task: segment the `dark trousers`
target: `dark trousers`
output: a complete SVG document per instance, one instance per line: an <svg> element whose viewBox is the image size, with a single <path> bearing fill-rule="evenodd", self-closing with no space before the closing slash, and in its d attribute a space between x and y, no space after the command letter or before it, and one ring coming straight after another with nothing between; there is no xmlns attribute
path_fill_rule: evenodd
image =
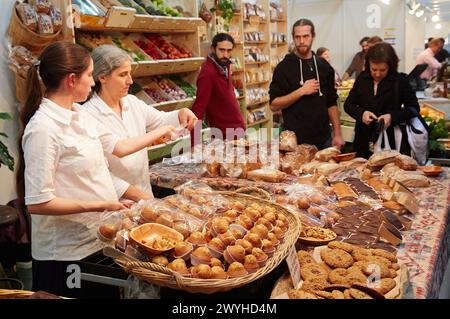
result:
<svg viewBox="0 0 450 319"><path fill-rule="evenodd" d="M33 291L45 291L59 296L66 297L87 299L120 298L120 292L118 287L85 281L79 280L80 284L79 288L75 287L71 288L68 286L73 286L74 281L73 278L78 275L74 270L69 267L72 265L79 265L78 261L39 261L33 259L32 271L33 273Z"/></svg>

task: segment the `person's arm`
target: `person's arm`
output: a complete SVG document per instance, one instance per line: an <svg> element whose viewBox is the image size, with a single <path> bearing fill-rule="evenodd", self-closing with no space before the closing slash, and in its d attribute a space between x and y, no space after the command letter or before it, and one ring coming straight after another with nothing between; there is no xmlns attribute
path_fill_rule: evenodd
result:
<svg viewBox="0 0 450 319"><path fill-rule="evenodd" d="M426 55L424 60L426 64L433 69L439 69L441 68L441 64L435 57Z"/></svg>
<svg viewBox="0 0 450 319"><path fill-rule="evenodd" d="M399 78L399 103L404 105L404 107L400 109L395 109L390 113L391 117L392 125L397 125L403 123L419 114L420 110L420 107L415 93L411 87L405 75L401 74ZM394 107L398 107L397 105Z"/></svg>
<svg viewBox="0 0 450 319"><path fill-rule="evenodd" d="M153 197L143 191L139 188L133 185L130 185L122 196L123 199L127 199L137 202L141 200L149 200L153 198Z"/></svg>
<svg viewBox="0 0 450 319"><path fill-rule="evenodd" d="M281 110L289 107L302 97L306 95L310 95L315 94L319 91L319 85L318 81L312 79L305 82L303 86L288 94L287 95L278 97L273 100L270 105L271 112L277 112Z"/></svg>
<svg viewBox="0 0 450 319"><path fill-rule="evenodd" d="M344 73L341 80L344 81L348 80L350 76L347 72L344 72Z"/></svg>
<svg viewBox="0 0 450 319"><path fill-rule="evenodd" d="M362 107L359 104L359 95L364 93L360 92L361 88L360 81L358 78L355 83L353 88L351 89L347 98L344 104L344 108L345 112L358 122L362 122L363 120L363 114L366 110Z"/></svg>
<svg viewBox="0 0 450 319"><path fill-rule="evenodd" d="M119 202L115 201L86 201L56 197L51 200L47 202L36 204L30 204L26 206L30 214L43 215L49 215L53 216L75 214L79 213L92 212L115 211L127 208L125 205Z"/></svg>
<svg viewBox="0 0 450 319"><path fill-rule="evenodd" d="M342 78L343 82L345 80L348 80L356 70L357 69L358 59L358 54L355 54L355 55L352 60L351 63L345 72Z"/></svg>
<svg viewBox="0 0 450 319"><path fill-rule="evenodd" d="M335 86L335 72L333 68L329 65L329 70L327 75L325 93L326 102L328 109L329 120L332 125L333 131L333 136L332 145L341 148L345 143L342 137L339 112L337 106L337 101L338 97L337 92Z"/></svg>
<svg viewBox="0 0 450 319"><path fill-rule="evenodd" d="M199 75L197 82L197 86L196 99L192 107L192 111L198 119L202 121L204 117L205 113L210 102L211 94L212 96L213 85L212 81L208 76L206 71L202 70Z"/></svg>

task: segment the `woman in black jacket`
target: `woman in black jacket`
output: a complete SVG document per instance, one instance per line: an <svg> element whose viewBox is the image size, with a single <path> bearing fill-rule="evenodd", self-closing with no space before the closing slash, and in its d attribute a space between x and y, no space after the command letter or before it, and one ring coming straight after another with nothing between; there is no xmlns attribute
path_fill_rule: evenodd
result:
<svg viewBox="0 0 450 319"><path fill-rule="evenodd" d="M386 43L378 43L369 49L366 56L365 69L357 79L352 90L350 92L344 106L345 111L356 120L354 144L354 148L358 156L369 158L372 153L369 148L369 144L371 141L375 143L377 138L377 124L382 118L387 134L391 148L395 150L394 126L404 123L411 118L416 117L420 109L415 93L410 86L405 74L397 72L399 58L390 44ZM401 143L400 152L410 156L410 148L408 142L405 128L400 125L403 135Z"/></svg>

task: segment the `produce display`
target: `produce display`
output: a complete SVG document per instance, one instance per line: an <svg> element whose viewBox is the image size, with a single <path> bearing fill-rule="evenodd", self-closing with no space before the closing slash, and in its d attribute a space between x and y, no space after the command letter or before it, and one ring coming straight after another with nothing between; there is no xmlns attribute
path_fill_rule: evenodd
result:
<svg viewBox="0 0 450 319"><path fill-rule="evenodd" d="M166 55L156 46L151 42L138 39L136 39L135 41L134 39L134 43L142 49L145 53L151 57L156 60L161 60L166 58Z"/></svg>
<svg viewBox="0 0 450 319"><path fill-rule="evenodd" d="M144 90L156 103L160 103L169 101L170 99L166 97L158 90L154 88L144 88Z"/></svg>
<svg viewBox="0 0 450 319"><path fill-rule="evenodd" d="M172 77L171 80L186 93L189 98L194 98L196 95L196 89L193 87L188 83L176 77Z"/></svg>
<svg viewBox="0 0 450 319"><path fill-rule="evenodd" d="M155 77L154 79L156 84L170 97L175 100L179 100L186 99L188 96L182 89L178 87L168 79L166 78L159 77Z"/></svg>
<svg viewBox="0 0 450 319"><path fill-rule="evenodd" d="M159 49L166 54L166 58L169 59L175 59L188 58L192 57L192 53L187 50L188 49L183 48L179 50L178 47L164 39L161 35L155 34L148 34L147 37L148 40Z"/></svg>
<svg viewBox="0 0 450 319"><path fill-rule="evenodd" d="M118 47L122 49L128 53L133 60L135 62L148 60L148 57L147 57L143 54L142 53L132 49L133 48L130 48L125 44L123 42L120 38L116 37L113 37L112 40L113 43Z"/></svg>

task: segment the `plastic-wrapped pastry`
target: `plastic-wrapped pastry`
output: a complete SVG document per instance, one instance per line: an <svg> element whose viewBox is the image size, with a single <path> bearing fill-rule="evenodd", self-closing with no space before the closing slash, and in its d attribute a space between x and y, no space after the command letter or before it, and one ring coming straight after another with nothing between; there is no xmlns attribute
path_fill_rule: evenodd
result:
<svg viewBox="0 0 450 319"><path fill-rule="evenodd" d="M339 154L340 154L340 150L335 147L330 147L328 148L327 148L317 152L315 155L315 159L322 162L326 162L330 161L333 157Z"/></svg>
<svg viewBox="0 0 450 319"><path fill-rule="evenodd" d="M53 24L53 29L55 33L59 31L62 27L62 18L61 11L57 8L54 6L52 6L49 13L50 16Z"/></svg>
<svg viewBox="0 0 450 319"><path fill-rule="evenodd" d="M251 180L257 181L260 180L270 182L278 183L282 181L286 178L286 173L274 169L262 168L264 169L260 169L252 171L247 173L247 178Z"/></svg>
<svg viewBox="0 0 450 319"><path fill-rule="evenodd" d="M38 26L37 21L37 15L36 11L33 6L30 5L26 3L19 3L16 7L17 12L23 23L27 28L33 31L36 31Z"/></svg>
<svg viewBox="0 0 450 319"><path fill-rule="evenodd" d="M38 13L41 13L48 14L52 5L50 1L48 0L28 0L28 2L30 5L34 5L36 8Z"/></svg>
<svg viewBox="0 0 450 319"><path fill-rule="evenodd" d="M390 150L392 151L384 151L373 154L369 159L368 162L369 165L374 167L379 166L383 166L389 163L395 162L396 157L401 154L399 152Z"/></svg>
<svg viewBox="0 0 450 319"><path fill-rule="evenodd" d="M39 33L42 34L52 34L54 33L52 21L49 15L45 14L38 14L38 25Z"/></svg>
<svg viewBox="0 0 450 319"><path fill-rule="evenodd" d="M415 160L409 156L405 155L398 155L395 160L395 164L399 167L404 170L411 171L413 171L417 169L417 164L416 160Z"/></svg>
<svg viewBox="0 0 450 319"><path fill-rule="evenodd" d="M282 131L280 135L280 142L279 149L283 151L289 151L291 152L296 150L297 144L297 139L295 133L291 131Z"/></svg>

